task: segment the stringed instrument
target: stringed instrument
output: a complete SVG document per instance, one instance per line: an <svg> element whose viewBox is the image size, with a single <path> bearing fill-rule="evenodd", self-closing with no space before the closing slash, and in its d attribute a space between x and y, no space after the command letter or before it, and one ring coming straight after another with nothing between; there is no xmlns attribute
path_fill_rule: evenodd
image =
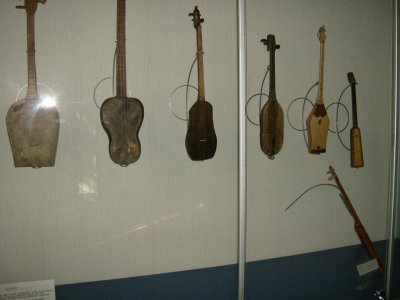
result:
<svg viewBox="0 0 400 300"><path fill-rule="evenodd" d="M217 143L217 139L213 123L213 108L211 104L205 100L204 74L202 40L202 28L201 23L203 23L205 19L200 18L201 14L196 5L193 12L188 15L193 17L193 24L196 30L197 44L197 56L198 78L198 96L197 100L189 110L189 117L188 128L185 140L185 144L187 152L190 158L195 161L200 161L209 159L213 157L216 151Z"/></svg>
<svg viewBox="0 0 400 300"><path fill-rule="evenodd" d="M380 271L384 271L384 265L380 259L378 254L370 238L359 217L341 183L333 167L329 165L329 173L331 174L331 178L328 180L334 179L338 188L341 193L341 197L345 204L354 221L354 228L362 243L365 248L370 256L376 260L379 267Z"/></svg>
<svg viewBox="0 0 400 300"><path fill-rule="evenodd" d="M275 78L275 50L281 47L275 43L275 35L269 34L266 39L261 40L262 43L267 46L267 49L270 53L270 87L268 100L261 110L260 119L260 143L262 151L271 159L282 149L284 136L284 117L282 108L278 102L276 97Z"/></svg>
<svg viewBox="0 0 400 300"><path fill-rule="evenodd" d="M355 85L357 84L353 73L349 72L347 75L350 86L351 84L352 104L352 111L353 125L350 132L350 141L351 163L351 167L359 168L364 166L363 154L360 128L358 126L357 108L356 95L356 90Z"/></svg>
<svg viewBox="0 0 400 300"><path fill-rule="evenodd" d="M125 32L125 26L126 4L125 0L117 0L117 38L116 61L116 96L105 100L101 106L100 113L101 123L107 134L109 139L109 153L112 161L121 166L127 166L135 162L139 159L141 152L141 145L138 135L142 124L144 113L144 109L141 101L136 98L128 97L127 93L126 76L126 55Z"/></svg>
<svg viewBox="0 0 400 300"><path fill-rule="evenodd" d="M318 91L316 101L306 121L306 125L308 134L308 149L309 153L314 154L318 154L326 152L326 148L327 138L329 127L329 118L325 107L323 101L323 96L324 54L324 49L326 37L325 30L324 26L319 28L319 32L318 36L320 43L320 51L319 74L319 78Z"/></svg>
<svg viewBox="0 0 400 300"><path fill-rule="evenodd" d="M13 156L15 167L30 167L34 168L47 167L51 167L55 165L56 154L58 143L60 120L59 113L55 105L54 99L50 99L40 98L38 94L36 73L35 54L35 24L34 16L37 9L38 3L46 4L46 0L25 0L24 6L17 6L16 9L25 9L27 16L27 50L28 72L28 85L26 97L18 100L9 108L6 118L7 129Z"/></svg>

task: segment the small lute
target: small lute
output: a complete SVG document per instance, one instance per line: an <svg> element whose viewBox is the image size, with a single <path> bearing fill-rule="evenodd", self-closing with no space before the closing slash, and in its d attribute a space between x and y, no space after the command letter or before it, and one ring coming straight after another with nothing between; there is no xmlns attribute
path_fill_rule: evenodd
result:
<svg viewBox="0 0 400 300"><path fill-rule="evenodd" d="M351 85L352 103L352 109L353 125L350 132L350 141L351 163L351 167L357 168L365 166L364 165L363 152L362 147L361 132L358 126L357 107L356 94L356 90L355 86L357 84L353 73L349 72L347 75L349 84Z"/></svg>
<svg viewBox="0 0 400 300"><path fill-rule="evenodd" d="M35 37L34 16L39 2L45 4L47 0L25 0L24 6L17 6L18 9L25 9L27 16L27 47L28 69L28 86L25 98L20 99L9 108L6 119L7 129L13 156L15 167L30 167L34 168L47 167L51 167L55 165L55 161L59 134L59 113L55 105L54 99L50 100L40 98L38 94L37 87L35 56Z"/></svg>
<svg viewBox="0 0 400 300"><path fill-rule="evenodd" d="M266 39L261 40L262 43L267 46L267 49L270 53L270 87L268 100L261 110L260 119L260 143L262 151L270 158L273 159L276 154L282 149L284 136L284 117L282 108L278 102L276 97L275 78L275 50L281 47L275 43L275 35L269 34Z"/></svg>
<svg viewBox="0 0 400 300"><path fill-rule="evenodd" d="M109 139L109 153L112 161L121 166L127 166L135 162L139 159L141 152L141 145L138 135L142 124L144 112L143 106L140 100L133 98L127 96L126 75L126 56L125 33L125 24L126 4L125 0L117 0L117 43L116 66L116 81L117 93L115 97L109 98L104 101L101 107L100 112L101 123L107 134Z"/></svg>
<svg viewBox="0 0 400 300"><path fill-rule="evenodd" d="M202 43L202 29L201 25L204 21L204 19L200 18L200 12L196 5L193 12L188 15L193 17L192 21L196 30L197 44L197 56L198 78L198 96L197 100L189 110L189 117L188 128L185 140L185 144L187 152L190 158L195 161L200 161L209 159L213 157L216 151L217 143L217 139L213 123L213 108L211 104L205 100L204 81L203 56Z"/></svg>
<svg viewBox="0 0 400 300"><path fill-rule="evenodd" d="M323 101L323 86L324 64L324 47L326 38L325 29L323 25L319 30L320 52L319 75L319 81L317 97L316 101L306 121L306 125L308 134L308 149L309 153L314 154L318 154L326 152L327 137L329 128L329 118L325 107Z"/></svg>

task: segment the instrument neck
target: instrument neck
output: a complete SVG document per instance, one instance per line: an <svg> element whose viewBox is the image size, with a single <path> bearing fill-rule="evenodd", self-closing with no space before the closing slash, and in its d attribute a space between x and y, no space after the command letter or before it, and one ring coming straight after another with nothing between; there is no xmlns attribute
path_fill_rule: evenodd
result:
<svg viewBox="0 0 400 300"><path fill-rule="evenodd" d="M271 50L273 51L270 51L270 84L269 95L269 99L274 100L276 100L276 96L275 77L275 50Z"/></svg>
<svg viewBox="0 0 400 300"><path fill-rule="evenodd" d="M355 83L353 83L352 85L351 83L351 87L352 103L352 111L353 123L353 127L357 127L358 125L357 108L356 96L356 92Z"/></svg>
<svg viewBox="0 0 400 300"><path fill-rule="evenodd" d="M318 104L323 104L323 91L324 73L324 42L321 42L320 45L320 53L319 72L319 81L317 97L316 102Z"/></svg>
<svg viewBox="0 0 400 300"><path fill-rule="evenodd" d="M126 4L126 0L117 0L117 42L116 65L116 79L117 97L127 97L126 78L126 44L125 40Z"/></svg>
<svg viewBox="0 0 400 300"><path fill-rule="evenodd" d="M196 26L197 46L197 55L198 75L198 100L203 101L205 101L205 95L204 74L203 56L202 41L202 30L201 25Z"/></svg>
<svg viewBox="0 0 400 300"><path fill-rule="evenodd" d="M35 35L34 12L27 12L27 50L28 72L28 88L26 98L38 98L37 85L36 71L35 56Z"/></svg>

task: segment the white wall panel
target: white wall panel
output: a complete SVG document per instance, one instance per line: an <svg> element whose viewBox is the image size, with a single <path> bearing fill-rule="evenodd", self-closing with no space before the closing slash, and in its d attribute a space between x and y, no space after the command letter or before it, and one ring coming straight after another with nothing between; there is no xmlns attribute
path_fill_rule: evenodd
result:
<svg viewBox="0 0 400 300"><path fill-rule="evenodd" d="M18 91L26 82L26 17L23 11L15 10L16 1L0 1L0 92L0 134L2 138L0 168L0 235L3 243L0 249L0 282L8 282L52 278L59 284L134 276L237 263L238 170L237 21L236 0L171 1L149 0L127 1L127 51L128 87L144 103L145 114L141 132L142 154L138 162L126 168L115 165L108 156L108 139L100 123L99 112L92 99L94 86L101 80L111 75L115 36L116 1L104 0L49 0L44 6L39 5L36 15L36 56L38 80L52 87L58 98L58 106L62 120L56 166L38 170L14 168L5 125L5 116ZM358 82L359 122L362 132L366 167L358 170L350 169L348 153L332 133L328 140L328 153L318 156L308 155L301 134L292 130L285 121L285 147L272 162L259 149L258 128L248 124L248 260L255 260L313 251L358 243L350 217L334 189L318 189L311 192L288 212L283 209L309 186L326 181L328 165L333 164L373 240L385 239L390 134L389 129L391 49L391 20L390 1L249 0L247 4L248 36L248 94L257 93L268 62L267 48L258 41L273 32L281 49L276 52L277 96L285 111L292 99L304 95L309 86L318 80L319 43L316 34L319 26L325 24L327 29L325 99L327 104L336 101L341 91L347 85L346 72L353 71ZM212 160L200 163L190 161L184 147L186 124L174 118L169 111L169 95L175 87L185 83L189 68L195 56L195 31L188 15L193 9L197 4L204 18L203 31L206 95L214 108L214 120L218 141L217 153ZM96 92L99 100L112 96L110 81L105 81ZM184 101L181 90L174 101L175 109L182 114ZM299 125L300 113L297 104L292 121ZM252 103L249 109L250 117L258 119ZM350 97L348 92L342 100L350 109ZM196 70L192 82L196 84ZM330 111L332 125L334 114Z"/></svg>

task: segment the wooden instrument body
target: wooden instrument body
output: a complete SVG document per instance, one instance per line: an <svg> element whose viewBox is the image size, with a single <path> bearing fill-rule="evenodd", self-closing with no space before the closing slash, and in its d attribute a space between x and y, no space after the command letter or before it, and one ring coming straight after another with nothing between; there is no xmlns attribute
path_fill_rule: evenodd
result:
<svg viewBox="0 0 400 300"><path fill-rule="evenodd" d="M25 98L17 101L9 108L6 119L8 134L13 155L15 167L31 167L35 168L46 167L51 167L55 165L55 161L57 149L59 132L59 112L55 106L47 107L43 105L42 99L38 98Z"/></svg>
<svg viewBox="0 0 400 300"><path fill-rule="evenodd" d="M213 122L213 108L211 104L205 100L204 74L203 57L201 24L205 20L200 18L200 12L196 5L193 12L188 14L193 17L193 23L196 30L197 54L198 80L198 96L197 100L189 110L189 114L188 127L185 142L186 150L190 159L197 161L201 161L209 159L213 157L216 151L217 145L217 139Z"/></svg>
<svg viewBox="0 0 400 300"><path fill-rule="evenodd" d="M213 123L213 107L208 101L196 101L189 111L189 119L188 128L185 140L185 144L187 152L190 158L195 161L200 161L209 159L213 157L216 151L217 145L217 139Z"/></svg>
<svg viewBox="0 0 400 300"><path fill-rule="evenodd" d="M276 99L274 100L269 99L262 109L260 117L260 143L262 151L269 156L274 156L282 149L284 137L284 118L283 111L281 106Z"/></svg>
<svg viewBox="0 0 400 300"><path fill-rule="evenodd" d="M25 0L25 6L17 6L17 8L26 10L27 16L27 50L28 72L28 87L26 97L15 102L9 109L7 113L6 120L7 129L13 156L15 167L31 167L35 168L46 167L51 167L55 165L55 161L59 136L60 118L58 110L54 103L48 103L38 96L37 87L35 56L35 40L34 17L38 3L46 4L46 0Z"/></svg>
<svg viewBox="0 0 400 300"><path fill-rule="evenodd" d="M109 138L109 153L113 162L122 166L126 166L135 162L139 159L141 152L141 147L138 135L142 123L144 112L143 106L139 99L133 98L112 97L105 100L102 105L100 112L102 125Z"/></svg>
<svg viewBox="0 0 400 300"><path fill-rule="evenodd" d="M282 107L278 102L276 97L275 78L275 51L281 47L275 43L275 35L269 34L266 39L261 40L262 43L267 46L267 49L270 53L270 87L268 100L261 110L260 119L260 145L263 152L271 159L282 149L284 137L284 117Z"/></svg>
<svg viewBox="0 0 400 300"><path fill-rule="evenodd" d="M309 115L306 121L306 124L308 136L308 149L309 153L314 154L326 153L327 138L329 127L329 118L326 111L324 104L315 103L310 114Z"/></svg>
<svg viewBox="0 0 400 300"><path fill-rule="evenodd" d="M349 83L351 84L352 104L352 109L353 125L350 131L350 137L351 167L358 168L363 167L364 163L362 146L361 133L360 129L358 126L357 106L356 93L356 87L355 89L356 81L354 75L351 71L347 75Z"/></svg>
<svg viewBox="0 0 400 300"><path fill-rule="evenodd" d="M102 125L108 136L109 140L109 153L113 162L121 166L127 166L135 162L139 159L141 152L141 146L139 138L139 131L143 122L144 112L143 105L140 100L127 96L126 71L126 43L125 38L126 0L117 0L117 38L116 61L116 82L117 92L116 96L106 99L103 103L100 110L100 117Z"/></svg>
<svg viewBox="0 0 400 300"><path fill-rule="evenodd" d="M306 121L306 125L308 136L308 152L312 154L318 154L326 152L327 139L329 127L329 118L325 107L323 101L323 87L324 79L323 81L324 69L324 48L326 36L324 25L319 30L320 52L319 73L319 77L318 92L316 101Z"/></svg>

